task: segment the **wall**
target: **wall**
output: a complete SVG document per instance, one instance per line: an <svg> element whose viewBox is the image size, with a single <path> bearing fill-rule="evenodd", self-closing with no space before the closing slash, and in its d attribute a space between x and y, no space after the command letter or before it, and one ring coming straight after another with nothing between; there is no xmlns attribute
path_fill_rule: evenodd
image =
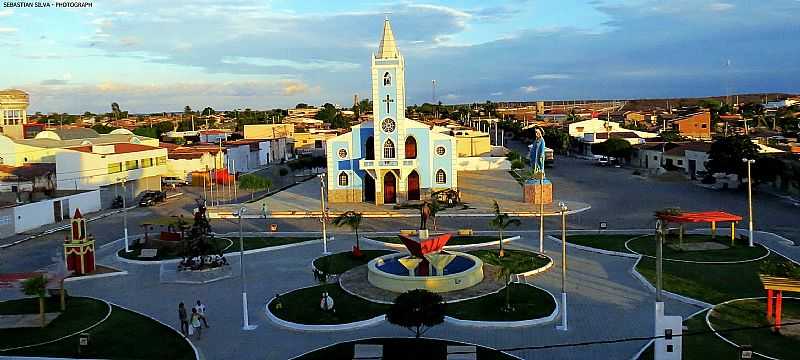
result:
<svg viewBox="0 0 800 360"><path fill-rule="evenodd" d="M257 125L244 125L244 139L266 139L291 138L294 133L294 124L261 124Z"/></svg>
<svg viewBox="0 0 800 360"><path fill-rule="evenodd" d="M128 153L103 155L69 150L59 151L56 156L57 182L57 190L91 190L118 182L118 178L126 178L132 180L154 177L160 177L167 173L167 165L157 165L155 158L167 156L167 149L160 148L158 149ZM108 164L119 162L124 163L129 160L139 160L139 168L113 173L108 173ZM152 167L142 168L141 160L145 158L154 158Z"/></svg>
<svg viewBox="0 0 800 360"><path fill-rule="evenodd" d="M492 170L511 170L510 162L506 158L500 157L459 157L456 162L456 170L459 171Z"/></svg>
<svg viewBox="0 0 800 360"><path fill-rule="evenodd" d="M53 199L49 199L33 203L17 206L13 208L14 227L15 233L20 233L41 227L41 226L55 223L54 214L54 202L60 201L64 207L69 202L69 208L68 212L71 217L76 208L80 208L82 213L86 214L100 210L100 190L95 190ZM14 235L10 233L0 233L0 237L4 237Z"/></svg>
<svg viewBox="0 0 800 360"><path fill-rule="evenodd" d="M469 133L471 134L464 136L456 136L457 152L459 157L463 157L478 156L487 153L491 151L490 136L487 134Z"/></svg>
<svg viewBox="0 0 800 360"><path fill-rule="evenodd" d="M702 112L691 116L685 119L677 120L673 123L682 136L698 139L711 139L710 113L706 112Z"/></svg>
<svg viewBox="0 0 800 360"><path fill-rule="evenodd" d="M688 168L688 162L691 160L695 160L696 166L696 171L701 172L706 172L707 170L705 165L709 159L708 153L704 152L686 150L685 153L687 164L687 170Z"/></svg>
<svg viewBox="0 0 800 360"><path fill-rule="evenodd" d="M5 208L0 208L0 239L15 234L14 207L7 207Z"/></svg>

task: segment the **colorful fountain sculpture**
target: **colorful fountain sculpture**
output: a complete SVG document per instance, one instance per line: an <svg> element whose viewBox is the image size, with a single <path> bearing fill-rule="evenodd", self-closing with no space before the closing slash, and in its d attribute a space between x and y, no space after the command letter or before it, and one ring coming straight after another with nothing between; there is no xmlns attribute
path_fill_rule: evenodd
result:
<svg viewBox="0 0 800 360"><path fill-rule="evenodd" d="M385 255L371 260L368 264L368 280L372 285L382 289L400 293L416 289L423 289L434 292L447 292L465 289L476 285L482 281L484 277L482 260L472 255L443 249L453 235L449 233L431 234L425 229L426 217L423 209L421 229L414 235L398 235L409 252Z"/></svg>

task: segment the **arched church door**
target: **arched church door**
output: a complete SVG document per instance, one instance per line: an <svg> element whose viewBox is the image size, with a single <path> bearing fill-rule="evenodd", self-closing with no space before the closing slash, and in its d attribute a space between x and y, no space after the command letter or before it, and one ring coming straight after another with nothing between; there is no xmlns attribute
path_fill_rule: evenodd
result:
<svg viewBox="0 0 800 360"><path fill-rule="evenodd" d="M397 181L395 176L392 172L388 172L384 178L384 204L391 204L396 203L396 187Z"/></svg>
<svg viewBox="0 0 800 360"><path fill-rule="evenodd" d="M375 159L374 150L374 138L370 135L365 142L365 149L364 151L365 155L364 159L367 160L373 160Z"/></svg>
<svg viewBox="0 0 800 360"><path fill-rule="evenodd" d="M414 170L409 174L407 179L408 189L408 201L415 200L420 200L420 186L419 177L418 173Z"/></svg>
<svg viewBox="0 0 800 360"><path fill-rule="evenodd" d="M375 203L375 179L369 174L365 172L364 181L363 192L363 196L364 202Z"/></svg>

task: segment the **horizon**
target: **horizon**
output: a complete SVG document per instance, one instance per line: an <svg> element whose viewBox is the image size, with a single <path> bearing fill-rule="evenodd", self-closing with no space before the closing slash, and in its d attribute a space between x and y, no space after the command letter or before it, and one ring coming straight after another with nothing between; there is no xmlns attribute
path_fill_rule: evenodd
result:
<svg viewBox="0 0 800 360"><path fill-rule="evenodd" d="M796 63L800 50L790 45L800 32L791 15L800 11L800 1L767 1L756 4L744 1L571 1L563 4L518 0L486 5L476 1L421 3L401 2L376 6L359 0L342 3L278 1L268 4L253 0L239 0L223 4L203 0L149 1L130 0L106 4L92 1L92 8L56 9L0 7L0 58L11 70L0 75L2 88L18 88L31 95L30 112L105 113L114 101L131 114L180 111L187 105L196 110L209 106L216 110L292 108L296 103L350 105L354 94L369 99L369 55L376 51L386 11L406 62L407 104L497 102L561 101L599 99L629 100L734 96L745 93L800 93L800 66ZM431 79L438 83L434 99Z"/></svg>

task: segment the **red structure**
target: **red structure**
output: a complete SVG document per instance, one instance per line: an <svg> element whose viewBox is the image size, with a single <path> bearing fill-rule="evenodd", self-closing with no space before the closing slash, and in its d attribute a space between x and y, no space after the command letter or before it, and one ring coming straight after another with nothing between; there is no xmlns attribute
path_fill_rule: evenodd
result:
<svg viewBox="0 0 800 360"><path fill-rule="evenodd" d="M420 239L416 236L398 235L401 240L408 250L411 255L422 260L416 270L416 276L425 276L429 275L429 262L425 256L427 254L440 252L453 235L450 233L443 234L431 235L425 239Z"/></svg>
<svg viewBox="0 0 800 360"><path fill-rule="evenodd" d="M79 275L83 275L95 271L95 242L93 238L87 234L86 222L79 210L77 208L71 221L71 240L65 239L64 247L65 261L67 270Z"/></svg>
<svg viewBox="0 0 800 360"><path fill-rule="evenodd" d="M718 222L731 222L731 239L735 239L735 224L743 219L741 216L721 211L706 211L704 212L685 212L677 214L661 214L657 217L668 222L672 222L681 224L681 237L683 233L683 223L711 223L712 238L716 238L716 226Z"/></svg>
<svg viewBox="0 0 800 360"><path fill-rule="evenodd" d="M796 292L800 292L800 280L764 275L760 275L761 281L767 294L766 305L767 320L772 322L774 331L780 331L783 300L783 291Z"/></svg>

